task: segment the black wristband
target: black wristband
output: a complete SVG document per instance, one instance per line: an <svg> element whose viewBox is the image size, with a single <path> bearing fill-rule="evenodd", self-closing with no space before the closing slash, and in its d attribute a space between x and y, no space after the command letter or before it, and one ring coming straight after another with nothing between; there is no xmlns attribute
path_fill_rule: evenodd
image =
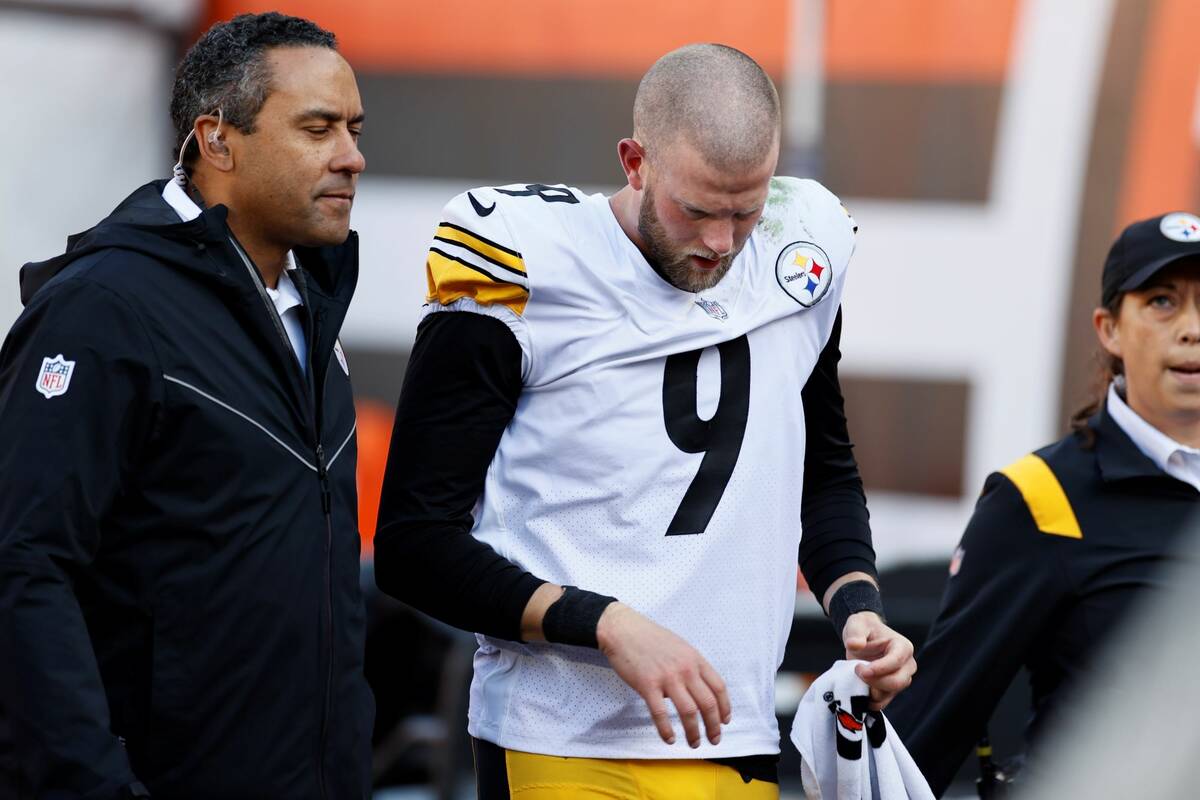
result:
<svg viewBox="0 0 1200 800"><path fill-rule="evenodd" d="M546 611L542 622L543 635L548 642L598 648L596 632L599 620L605 608L612 603L617 602L616 598L602 595L570 586L565 586L563 593Z"/></svg>
<svg viewBox="0 0 1200 800"><path fill-rule="evenodd" d="M840 639L849 616L862 611L873 611L883 618L883 607L880 591L870 580L855 580L842 585L834 594L830 601L829 616Z"/></svg>

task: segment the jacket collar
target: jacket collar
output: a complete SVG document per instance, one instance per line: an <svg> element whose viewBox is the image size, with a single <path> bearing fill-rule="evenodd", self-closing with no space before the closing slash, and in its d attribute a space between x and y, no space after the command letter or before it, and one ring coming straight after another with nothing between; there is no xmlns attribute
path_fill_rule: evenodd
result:
<svg viewBox="0 0 1200 800"><path fill-rule="evenodd" d="M1106 408L1103 408L1087 422L1095 435L1095 451L1097 463L1103 479L1108 482L1140 478L1170 478L1153 461L1142 452L1112 417Z"/></svg>
<svg viewBox="0 0 1200 800"><path fill-rule="evenodd" d="M1141 452L1151 459L1162 470L1170 474L1169 462L1172 457L1178 454L1185 459L1195 458L1200 451L1175 440L1145 420L1126 404L1114 381L1109 387L1106 401L1105 410L1114 422L1121 427Z"/></svg>
<svg viewBox="0 0 1200 800"><path fill-rule="evenodd" d="M90 230L69 237L66 253L47 261L27 264L21 268L21 301L27 304L36 292L58 273L83 256L106 249L122 249L139 252L231 289L246 291L254 288L246 282L251 279L235 259L212 256L231 247L226 206L218 205L203 210L191 220L183 221L163 196L167 180L157 180L144 185L133 192L103 221ZM345 243L336 246L317 248L296 248L294 254L300 267L309 273L308 289L339 305L343 316L357 281L357 235L352 231Z"/></svg>

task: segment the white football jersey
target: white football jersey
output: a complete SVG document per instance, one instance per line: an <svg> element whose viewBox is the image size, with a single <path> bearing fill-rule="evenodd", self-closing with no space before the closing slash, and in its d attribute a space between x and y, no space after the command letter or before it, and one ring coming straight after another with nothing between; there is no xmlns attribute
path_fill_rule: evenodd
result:
<svg viewBox="0 0 1200 800"><path fill-rule="evenodd" d="M761 220L721 283L696 295L665 283L624 233L603 195L541 185L473 189L448 203L429 252L427 313L466 312L497 316L514 332L522 351L523 391L488 471L472 534L539 578L611 595L685 638L707 658L727 683L733 713L719 746L668 746L660 740L645 704L594 649L539 643L523 644L480 636L470 697L469 732L505 748L552 755L609 758L698 758L776 753L779 749L773 688L793 616L806 436L801 391L831 334L854 244L854 223L833 195L815 181L776 177Z"/></svg>

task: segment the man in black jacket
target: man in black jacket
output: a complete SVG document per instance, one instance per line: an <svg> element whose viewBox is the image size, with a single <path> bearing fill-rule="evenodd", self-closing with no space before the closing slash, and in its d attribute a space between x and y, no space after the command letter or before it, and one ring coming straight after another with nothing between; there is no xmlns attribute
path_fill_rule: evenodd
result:
<svg viewBox="0 0 1200 800"><path fill-rule="evenodd" d="M329 33L304 20L265 13L216 25L187 53L177 73L171 108L181 153L174 180L143 185L98 226L70 240L66 255L22 269L23 311L0 352L0 654L0 700L11 720L18 758L17 794L32 797L350 798L367 795L373 702L362 672L364 625L359 585L355 479L355 420L348 366L336 339L357 279L357 239L347 226L356 180L365 165L356 145L363 114L354 76Z"/></svg>

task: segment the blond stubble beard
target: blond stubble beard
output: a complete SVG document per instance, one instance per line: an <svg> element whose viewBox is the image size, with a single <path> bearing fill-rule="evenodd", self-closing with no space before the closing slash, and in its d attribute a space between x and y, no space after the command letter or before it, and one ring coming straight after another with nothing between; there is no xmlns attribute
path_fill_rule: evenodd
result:
<svg viewBox="0 0 1200 800"><path fill-rule="evenodd" d="M722 257L716 267L707 270L693 267L689 260L690 254L708 258L710 254L698 253L676 249L669 243L669 239L655 210L651 186L647 183L642 193L638 222L638 230L647 252L646 256L670 284L681 290L696 293L710 289L719 283L727 273L740 248Z"/></svg>

